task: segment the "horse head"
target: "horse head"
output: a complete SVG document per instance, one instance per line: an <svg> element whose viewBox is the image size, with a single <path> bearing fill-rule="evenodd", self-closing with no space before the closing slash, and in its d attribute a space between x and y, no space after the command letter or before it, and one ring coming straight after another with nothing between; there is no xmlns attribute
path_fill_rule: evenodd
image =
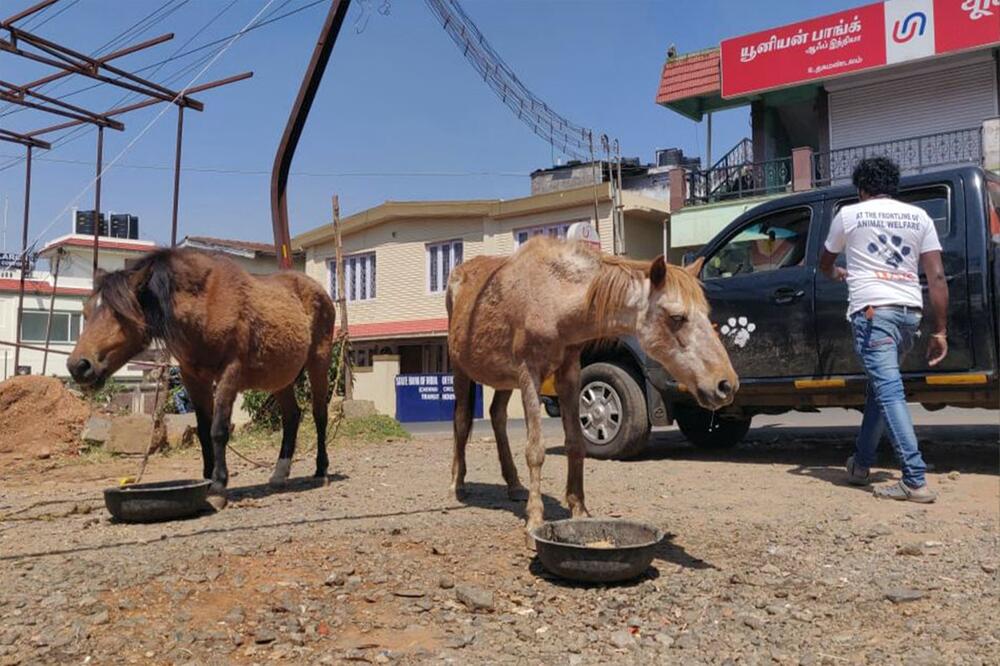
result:
<svg viewBox="0 0 1000 666"><path fill-rule="evenodd" d="M687 386L702 407L714 410L732 403L740 383L728 355L709 318L709 307L701 285L696 277L703 263L701 259L683 268L667 265L661 255L650 266L648 278L648 299L638 321L637 338L644 351L666 368L675 380Z"/></svg>
<svg viewBox="0 0 1000 666"><path fill-rule="evenodd" d="M83 387L99 387L114 373L133 357L145 349L154 339L167 340L167 331L172 315L172 293L168 251L158 251L145 256L133 267L113 272L98 271L94 277L94 289L83 309L84 324L77 342L67 361L67 368L75 381Z"/></svg>

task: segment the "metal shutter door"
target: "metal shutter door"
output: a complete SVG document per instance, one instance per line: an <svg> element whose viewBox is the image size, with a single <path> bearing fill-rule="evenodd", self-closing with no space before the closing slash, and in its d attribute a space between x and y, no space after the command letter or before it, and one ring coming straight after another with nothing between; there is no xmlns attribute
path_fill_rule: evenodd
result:
<svg viewBox="0 0 1000 666"><path fill-rule="evenodd" d="M984 120L997 115L996 65L990 61L875 83L829 93L830 145L833 150L962 129L979 127Z"/></svg>

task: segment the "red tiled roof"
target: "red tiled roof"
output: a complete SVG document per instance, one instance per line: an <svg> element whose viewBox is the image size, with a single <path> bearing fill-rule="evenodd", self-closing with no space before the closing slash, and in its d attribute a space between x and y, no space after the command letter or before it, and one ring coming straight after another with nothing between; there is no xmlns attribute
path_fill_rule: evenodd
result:
<svg viewBox="0 0 1000 666"><path fill-rule="evenodd" d="M145 253L157 249L154 244L146 243L132 242L125 240L121 240L104 237L100 237L98 243L99 249L131 251L141 252ZM92 238L72 237L57 240L45 246L41 251L45 251L64 246L85 247L93 247L94 243Z"/></svg>
<svg viewBox="0 0 1000 666"><path fill-rule="evenodd" d="M43 280L29 280L25 280L25 293L35 295L50 295L52 292L52 285ZM0 292L18 292L20 279L11 278L0 278ZM56 291L57 295L78 295L85 296L91 294L91 289L84 288L60 287Z"/></svg>
<svg viewBox="0 0 1000 666"><path fill-rule="evenodd" d="M720 49L714 49L668 59L664 65L660 83L656 98L656 103L665 104L679 100L721 92L721 82Z"/></svg>
<svg viewBox="0 0 1000 666"><path fill-rule="evenodd" d="M426 334L440 334L447 333L448 327L448 322L447 318L355 324L349 324L349 332L352 339L361 339L388 338L400 336L412 336Z"/></svg>

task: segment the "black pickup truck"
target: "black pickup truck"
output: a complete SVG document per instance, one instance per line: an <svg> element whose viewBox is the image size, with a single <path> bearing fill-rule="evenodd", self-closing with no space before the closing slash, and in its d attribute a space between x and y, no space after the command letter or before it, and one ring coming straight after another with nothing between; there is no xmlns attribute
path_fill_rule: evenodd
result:
<svg viewBox="0 0 1000 666"><path fill-rule="evenodd" d="M826 279L818 270L818 261L831 219L841 207L858 201L855 190L841 185L766 201L738 217L696 255L706 257L701 276L716 324L742 382L734 404L714 414L700 408L660 365L645 356L631 339L583 357L581 417L590 456L622 459L639 453L647 443L651 426L677 423L684 435L696 445L719 448L735 445L745 436L754 415L816 410L821 407L861 408L864 401L865 378L854 350L847 314L847 285ZM943 261L950 291L949 355L932 370L925 362L926 331L904 363L903 371L908 400L932 410L950 406L996 408L1000 406L1000 176L972 166L906 177L902 180L899 198L923 208L935 222L943 250ZM559 411L553 397L542 395L550 414Z"/></svg>

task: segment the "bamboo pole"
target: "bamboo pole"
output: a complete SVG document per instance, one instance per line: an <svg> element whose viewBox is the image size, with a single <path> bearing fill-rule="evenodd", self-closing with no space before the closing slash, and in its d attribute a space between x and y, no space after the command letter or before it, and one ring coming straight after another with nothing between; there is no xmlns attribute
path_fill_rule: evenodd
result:
<svg viewBox="0 0 1000 666"><path fill-rule="evenodd" d="M339 196L334 194L332 202L333 208L333 223L335 232L336 254L335 259L336 263L337 301L341 316L340 353L345 383L344 396L345 400L353 400L353 380L350 361L347 351L349 343L348 313L347 309L341 228L340 219Z"/></svg>

